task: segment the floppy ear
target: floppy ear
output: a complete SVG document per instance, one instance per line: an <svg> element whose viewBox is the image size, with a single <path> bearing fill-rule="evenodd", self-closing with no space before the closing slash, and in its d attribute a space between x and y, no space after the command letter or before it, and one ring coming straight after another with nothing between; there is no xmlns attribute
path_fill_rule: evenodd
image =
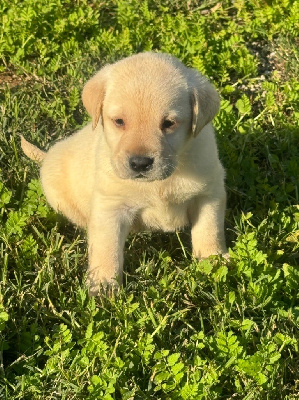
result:
<svg viewBox="0 0 299 400"><path fill-rule="evenodd" d="M87 111L92 118L92 129L95 129L101 116L101 112L106 90L106 84L111 68L110 64L104 67L89 80L85 85L83 89L82 96L83 103Z"/></svg>
<svg viewBox="0 0 299 400"><path fill-rule="evenodd" d="M189 69L189 82L191 94L192 114L192 133L194 137L202 130L204 126L208 124L214 117L217 113L219 109L220 103L220 99L219 95L213 86L209 83L207 79L194 69Z"/></svg>

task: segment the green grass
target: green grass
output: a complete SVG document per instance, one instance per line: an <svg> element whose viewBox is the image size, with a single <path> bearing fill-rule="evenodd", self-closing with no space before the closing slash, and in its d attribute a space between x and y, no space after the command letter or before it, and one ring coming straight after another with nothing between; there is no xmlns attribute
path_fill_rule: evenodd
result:
<svg viewBox="0 0 299 400"><path fill-rule="evenodd" d="M3 0L0 5L1 30L0 35L0 113L1 117L0 146L0 398L29 400L72 399L199 399L299 400L299 266L299 111L299 69L298 64L299 2L290 0L262 2L252 0L212 1L64 0ZM83 84L100 66L134 53L148 50L168 52L180 58L186 65L196 67L213 81L222 96L221 110L215 121L220 156L227 172L228 209L226 219L227 237L231 258L229 262L217 257L201 262L191 259L189 232L168 235L159 233L131 236L126 245L124 288L113 297L89 298L84 283L87 259L85 234L54 213L47 204L38 181L38 167L21 153L19 135L45 148L84 125L89 120L80 99Z"/></svg>

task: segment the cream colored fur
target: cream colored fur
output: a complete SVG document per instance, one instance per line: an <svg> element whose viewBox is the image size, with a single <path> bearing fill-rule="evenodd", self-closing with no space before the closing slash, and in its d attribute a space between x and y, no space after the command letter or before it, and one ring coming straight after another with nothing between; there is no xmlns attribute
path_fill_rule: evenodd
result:
<svg viewBox="0 0 299 400"><path fill-rule="evenodd" d="M226 197L224 186L224 171L219 161L216 143L211 121L219 109L219 97L212 85L195 70L186 67L175 58L165 54L141 53L104 67L84 85L83 102L92 119L91 123L70 137L55 144L46 154L23 139L22 148L29 157L42 160L41 179L45 195L53 208L62 213L74 223L82 227L87 227L89 251L88 280L92 294L97 294L100 284L121 283L123 266L123 248L129 232L144 229L171 231L191 225L193 252L196 257L203 258L215 254L226 253L224 233L224 220ZM140 161L153 164L145 166L140 172ZM137 157L138 165L132 162Z"/></svg>

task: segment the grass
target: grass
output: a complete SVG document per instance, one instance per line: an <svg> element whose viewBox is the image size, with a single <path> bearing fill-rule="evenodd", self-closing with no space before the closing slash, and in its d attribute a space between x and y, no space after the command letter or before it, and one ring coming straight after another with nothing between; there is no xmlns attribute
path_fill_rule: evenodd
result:
<svg viewBox="0 0 299 400"><path fill-rule="evenodd" d="M299 202L298 197L299 175L299 100L298 61L299 3L291 0L261 2L240 0L210 1L109 0L104 1L39 0L3 0L0 6L2 28L0 39L1 128L0 135L0 397L4 399L110 399L199 399L299 400L299 357L298 352L299 298ZM199 263L190 256L190 237L188 232L173 234L147 233L131 236L126 245L125 287L114 297L89 298L84 283L87 260L85 235L51 210L45 201L38 178L38 167L21 154L19 134L44 148L84 125L89 120L80 99L83 84L102 64L145 50L162 51L176 55L186 64L197 68L214 82L222 96L221 110L215 121L220 155L227 172L228 206L226 220L230 262L215 256Z"/></svg>

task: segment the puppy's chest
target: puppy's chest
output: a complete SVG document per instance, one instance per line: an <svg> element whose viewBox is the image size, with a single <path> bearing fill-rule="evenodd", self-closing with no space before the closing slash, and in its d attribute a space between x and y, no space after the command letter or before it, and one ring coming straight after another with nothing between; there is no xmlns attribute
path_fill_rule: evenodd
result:
<svg viewBox="0 0 299 400"><path fill-rule="evenodd" d="M144 204L137 214L134 226L135 230L147 229L167 231L173 231L184 227L190 224L188 214L188 210L195 196L201 191L198 185L191 184L189 185L176 182L178 184L166 185L161 185L157 190L147 194L144 198Z"/></svg>
<svg viewBox="0 0 299 400"><path fill-rule="evenodd" d="M161 204L161 203L151 207L146 207L140 210L137 215L133 229L136 230L148 229L152 230L173 231L177 229L181 228L189 224L187 209L187 204Z"/></svg>

